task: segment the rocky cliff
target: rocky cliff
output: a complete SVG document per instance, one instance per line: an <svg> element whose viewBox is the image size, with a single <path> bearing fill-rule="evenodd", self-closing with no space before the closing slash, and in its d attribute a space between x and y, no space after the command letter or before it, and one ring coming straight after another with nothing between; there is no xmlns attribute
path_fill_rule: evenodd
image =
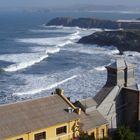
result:
<svg viewBox="0 0 140 140"><path fill-rule="evenodd" d="M53 19L45 25L48 25L46 26L53 25L60 25L73 27L76 26L83 28L99 28L114 29L124 28L125 29L140 29L140 23L123 22L122 23L120 22L109 20L100 19L94 18L80 18L64 17L60 17Z"/></svg>
<svg viewBox="0 0 140 140"><path fill-rule="evenodd" d="M140 30L117 30L115 31L109 31L97 32L91 35L87 36L84 37L79 40L78 43L89 44L96 44L102 46L112 46L112 45L117 47L121 54L122 53L124 52L122 51L135 51L140 52Z"/></svg>

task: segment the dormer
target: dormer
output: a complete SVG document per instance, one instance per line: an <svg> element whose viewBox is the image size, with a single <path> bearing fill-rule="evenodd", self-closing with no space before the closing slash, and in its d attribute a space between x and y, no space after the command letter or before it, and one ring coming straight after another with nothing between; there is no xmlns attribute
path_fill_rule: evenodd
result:
<svg viewBox="0 0 140 140"><path fill-rule="evenodd" d="M95 111L96 110L97 104L95 100L91 97L85 99L83 99L79 101L78 101L74 104L77 104L75 105L81 108L85 113L90 113L88 112Z"/></svg>

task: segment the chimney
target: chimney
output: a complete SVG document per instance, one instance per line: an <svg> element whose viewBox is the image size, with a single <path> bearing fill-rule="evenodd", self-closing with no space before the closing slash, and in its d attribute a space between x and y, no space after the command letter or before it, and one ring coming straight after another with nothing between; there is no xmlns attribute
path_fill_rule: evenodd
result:
<svg viewBox="0 0 140 140"><path fill-rule="evenodd" d="M69 100L64 94L64 90L57 88L55 92L55 93L61 97L71 108L76 109L76 108Z"/></svg>
<svg viewBox="0 0 140 140"><path fill-rule="evenodd" d="M81 114L81 108L77 107L76 107L70 102L68 98L64 96L64 90L57 88L56 90L56 94L57 94L71 107L68 108L68 112L71 113L74 111L79 115Z"/></svg>
<svg viewBox="0 0 140 140"><path fill-rule="evenodd" d="M124 86L125 84L125 72L126 66L125 62L123 58L117 58L115 62L105 68L107 68L107 74L108 72L107 79L107 84L115 86L115 85Z"/></svg>
<svg viewBox="0 0 140 140"><path fill-rule="evenodd" d="M64 94L64 90L63 90L59 88L56 89L56 94L63 96Z"/></svg>

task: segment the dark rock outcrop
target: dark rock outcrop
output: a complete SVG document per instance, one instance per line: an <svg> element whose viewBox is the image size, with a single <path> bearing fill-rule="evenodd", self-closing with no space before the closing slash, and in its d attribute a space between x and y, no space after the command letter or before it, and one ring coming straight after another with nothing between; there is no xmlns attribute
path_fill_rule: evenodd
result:
<svg viewBox="0 0 140 140"><path fill-rule="evenodd" d="M60 25L67 26L71 27L76 26L83 28L107 28L116 29L118 26L116 22L109 20L103 20L92 18L79 18L77 19L69 17L60 17L53 19L49 22L48 22L47 26L48 25Z"/></svg>
<svg viewBox="0 0 140 140"><path fill-rule="evenodd" d="M96 44L102 46L112 46L112 45L117 47L121 54L122 53L124 52L122 51L135 51L140 52L140 30L117 30L115 31L106 31L93 33L92 35L86 36L82 38L78 41L78 43L89 44Z"/></svg>
<svg viewBox="0 0 140 140"><path fill-rule="evenodd" d="M140 29L140 23L126 22L120 22L109 20L100 19L92 18L79 18L63 17L59 17L54 19L53 19L45 25L48 25L46 26L53 25L60 25L72 27L77 26L83 28L99 28L114 29L124 28L125 29Z"/></svg>

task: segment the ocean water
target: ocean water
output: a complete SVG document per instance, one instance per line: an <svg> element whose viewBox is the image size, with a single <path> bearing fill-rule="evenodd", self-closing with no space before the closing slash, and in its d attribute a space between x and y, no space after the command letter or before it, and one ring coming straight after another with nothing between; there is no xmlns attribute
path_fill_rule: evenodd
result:
<svg viewBox="0 0 140 140"><path fill-rule="evenodd" d="M58 16L73 16L78 17L85 16L83 17L92 16L100 18L105 17L109 19L127 19L138 18L139 16L138 14L130 13L115 13L87 12L83 13L77 12L71 12L65 13L61 12L37 13L28 13L0 13L0 104L8 103L35 98L47 96L51 94L57 86L58 87L64 89L67 96L71 97L71 100L75 101L76 100L95 95L106 82L106 71L105 66L113 62L116 58L119 51L113 46L106 46L102 47L95 45L84 45L75 43L83 36L88 35L97 31L101 31L101 29L83 29L76 27L50 26L45 26L45 24L51 19ZM131 52L129 51L124 53L124 57L129 61L136 64L138 66L136 70L136 79L139 83L140 69L139 65L140 61L140 54L136 52Z"/></svg>

